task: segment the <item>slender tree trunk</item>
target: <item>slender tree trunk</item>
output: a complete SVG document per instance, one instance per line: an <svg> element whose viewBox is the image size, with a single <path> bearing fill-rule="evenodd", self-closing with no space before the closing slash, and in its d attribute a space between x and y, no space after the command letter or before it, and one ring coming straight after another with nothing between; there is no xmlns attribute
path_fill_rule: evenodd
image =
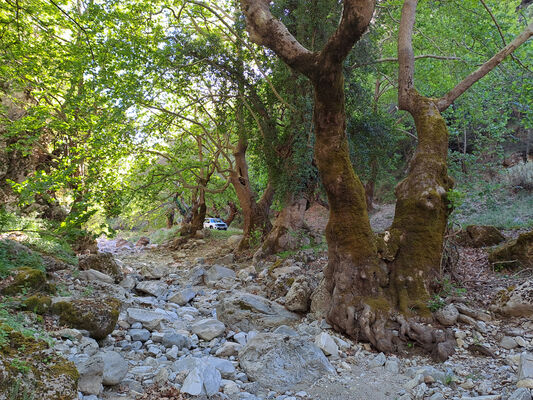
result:
<svg viewBox="0 0 533 400"><path fill-rule="evenodd" d="M235 218L238 212L237 206L234 203L234 202L229 201L228 204L229 209L229 213L228 217L224 220L224 223L229 227Z"/></svg>
<svg viewBox="0 0 533 400"><path fill-rule="evenodd" d="M236 192L243 215L244 222L243 231L243 238L239 245L239 250L243 250L249 247L250 234L259 228L264 236L271 230L271 224L269 218L269 214L274 192L272 185L269 183L260 201L255 200L257 197L250 184L248 172L248 167L245 156L246 154L247 144L244 139L240 139L234 152L235 164L235 169L231 172L230 181L234 187Z"/></svg>

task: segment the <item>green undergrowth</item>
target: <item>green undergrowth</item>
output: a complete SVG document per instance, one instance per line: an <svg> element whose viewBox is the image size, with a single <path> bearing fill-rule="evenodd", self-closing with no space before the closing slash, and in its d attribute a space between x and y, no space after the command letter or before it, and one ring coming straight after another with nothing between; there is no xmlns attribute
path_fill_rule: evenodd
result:
<svg viewBox="0 0 533 400"><path fill-rule="evenodd" d="M24 337L44 340L47 344L52 345L54 341L44 330L42 317L32 312L22 312L19 308L19 299L8 297L4 297L0 303L0 348L7 344L8 334L12 331L20 333Z"/></svg>
<svg viewBox="0 0 533 400"><path fill-rule="evenodd" d="M22 266L34 268L42 268L42 258L40 254L44 255L48 255L72 265L77 265L77 259L74 253L65 239L53 233L53 226L47 221L34 217L22 216L7 212L4 210L0 209L0 233L10 238L11 234L16 241L36 252L28 255L26 252L17 251L7 241L0 241L0 274L5 274L6 270Z"/></svg>
<svg viewBox="0 0 533 400"><path fill-rule="evenodd" d="M501 229L526 229L533 228L533 195L526 192L521 192L514 194L509 194L505 189L499 188L495 188L494 190L474 193L465 196L463 203L455 210L452 216L452 221L459 224L462 228L468 225L487 225L494 226Z"/></svg>
<svg viewBox="0 0 533 400"><path fill-rule="evenodd" d="M226 239L234 235L242 235L243 233L242 229L235 228L229 227L226 231L222 230L205 230L206 234L206 237L210 237L216 239Z"/></svg>

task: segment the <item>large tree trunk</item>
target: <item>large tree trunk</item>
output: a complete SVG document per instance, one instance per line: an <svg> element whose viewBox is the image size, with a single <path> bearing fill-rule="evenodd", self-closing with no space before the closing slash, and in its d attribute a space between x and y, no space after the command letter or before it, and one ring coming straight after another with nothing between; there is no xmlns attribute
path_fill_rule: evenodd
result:
<svg viewBox="0 0 533 400"><path fill-rule="evenodd" d="M394 220L390 231L392 239L389 243L397 244L398 250L390 267L392 271L392 284L396 289L395 305L399 311L405 314L413 313L430 317L430 312L427 306L431 292L430 286L438 275L442 254L445 230L450 209L446 200L446 193L453 185L453 181L447 174L448 131L443 118L432 100L413 93L414 99L413 115L418 135L418 145L413 158L410 163L407 178L398 184L396 191L397 200Z"/></svg>

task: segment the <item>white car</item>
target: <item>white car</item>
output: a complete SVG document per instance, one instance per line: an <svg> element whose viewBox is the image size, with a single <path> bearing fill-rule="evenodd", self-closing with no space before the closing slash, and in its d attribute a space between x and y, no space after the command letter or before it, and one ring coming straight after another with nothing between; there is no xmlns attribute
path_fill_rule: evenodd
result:
<svg viewBox="0 0 533 400"><path fill-rule="evenodd" d="M227 230L228 227L227 224L220 219L218 218L206 218L204 221L203 226L204 228L209 229L223 230Z"/></svg>

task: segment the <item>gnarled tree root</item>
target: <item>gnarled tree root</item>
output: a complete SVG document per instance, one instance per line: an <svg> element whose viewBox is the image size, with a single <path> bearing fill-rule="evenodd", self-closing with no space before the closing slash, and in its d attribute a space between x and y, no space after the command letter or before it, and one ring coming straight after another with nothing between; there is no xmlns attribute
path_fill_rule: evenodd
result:
<svg viewBox="0 0 533 400"><path fill-rule="evenodd" d="M375 312L366 303L358 312L354 307L347 307L348 314L342 318L337 314L328 313L327 320L335 329L344 333L356 340L368 341L379 351L387 353L397 353L407 348L409 343L415 343L435 359L442 362L448 359L455 351L455 341L453 333L449 330L444 330L422 322L417 317L405 318L403 315L389 312Z"/></svg>

